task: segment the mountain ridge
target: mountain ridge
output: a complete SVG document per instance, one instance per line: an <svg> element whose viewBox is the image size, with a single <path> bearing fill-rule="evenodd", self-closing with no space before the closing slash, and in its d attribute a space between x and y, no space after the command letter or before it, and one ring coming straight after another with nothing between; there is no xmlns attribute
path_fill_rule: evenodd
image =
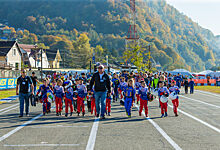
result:
<svg viewBox="0 0 220 150"><path fill-rule="evenodd" d="M91 46L95 47L95 46L100 45L106 49L106 53L111 54L116 59L120 59L119 54L124 52L124 39L128 31L129 19L129 1L118 1L114 0L96 1L89 0L79 1L48 1L44 0L38 1L29 1L15 0L14 5L10 5L10 2L3 2L0 8L1 19L8 19L10 24L17 28L22 27L27 29L37 35L39 39L39 41L44 42L42 37L48 35L57 35L62 34L66 35L69 40L75 40L69 34L65 34L65 32L71 32L74 28L81 32L87 32L90 39ZM170 5L164 0L158 1L137 1L137 12L138 16L137 21L137 26L142 42L146 44L151 43L152 45L152 57L163 66L163 69L185 68L193 71L197 71L208 69L216 65L216 57L218 61L217 51L218 49L215 36L208 30L203 28L186 16L180 13L177 9ZM22 6L13 11L16 5Z"/></svg>

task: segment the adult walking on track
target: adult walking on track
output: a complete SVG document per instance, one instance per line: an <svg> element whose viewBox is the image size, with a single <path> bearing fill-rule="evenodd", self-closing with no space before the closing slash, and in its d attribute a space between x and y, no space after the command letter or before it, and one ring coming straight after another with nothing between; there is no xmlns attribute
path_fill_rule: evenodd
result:
<svg viewBox="0 0 220 150"><path fill-rule="evenodd" d="M21 75L17 80L16 91L16 95L19 95L20 109L20 113L19 117L23 117L24 105L25 102L25 108L26 116L29 116L29 98L30 94L34 95L34 86L32 81L30 77L28 76L26 76L26 71L24 70L21 71Z"/></svg>
<svg viewBox="0 0 220 150"><path fill-rule="evenodd" d="M103 65L99 65L98 68L98 72L94 73L90 82L90 91L88 92L91 92L91 90L93 87L94 84L95 96L95 101L96 107L97 117L99 117L100 111L100 103L101 105L101 119L105 119L106 103L106 97L108 93L108 97L110 96L111 92L110 81L109 77L104 71L104 67Z"/></svg>
<svg viewBox="0 0 220 150"><path fill-rule="evenodd" d="M32 72L32 76L31 77L34 87L34 94L36 94L37 84L38 82L39 84L39 82L36 76L35 77L35 72Z"/></svg>

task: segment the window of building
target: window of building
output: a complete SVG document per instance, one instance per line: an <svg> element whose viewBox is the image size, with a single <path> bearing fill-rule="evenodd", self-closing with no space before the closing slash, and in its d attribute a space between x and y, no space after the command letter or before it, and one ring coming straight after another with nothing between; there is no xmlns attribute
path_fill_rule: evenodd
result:
<svg viewBox="0 0 220 150"><path fill-rule="evenodd" d="M16 56L16 49L13 49L13 56Z"/></svg>

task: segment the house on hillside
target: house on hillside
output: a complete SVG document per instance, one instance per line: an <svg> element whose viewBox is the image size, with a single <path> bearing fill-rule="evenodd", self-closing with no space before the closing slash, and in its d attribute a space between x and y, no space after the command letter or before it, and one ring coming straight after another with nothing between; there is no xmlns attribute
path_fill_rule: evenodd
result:
<svg viewBox="0 0 220 150"><path fill-rule="evenodd" d="M46 49L46 54L51 68L60 68L60 63L62 60L59 49L55 50L56 49Z"/></svg>
<svg viewBox="0 0 220 150"><path fill-rule="evenodd" d="M42 50L42 68L50 68L50 64L49 64L47 56L45 52L45 50L43 50L39 48L38 49L37 45L23 44L19 44L20 47L27 52L29 60L30 66L30 68L37 68L41 67L41 50Z"/></svg>
<svg viewBox="0 0 220 150"><path fill-rule="evenodd" d="M17 42L15 41L0 41L0 67L3 68L8 68L20 70L21 69L22 55L21 51Z"/></svg>

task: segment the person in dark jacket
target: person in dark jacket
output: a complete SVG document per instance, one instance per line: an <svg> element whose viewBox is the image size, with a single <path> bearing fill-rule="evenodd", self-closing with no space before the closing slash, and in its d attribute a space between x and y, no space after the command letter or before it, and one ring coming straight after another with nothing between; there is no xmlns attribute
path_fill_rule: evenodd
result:
<svg viewBox="0 0 220 150"><path fill-rule="evenodd" d="M185 90L185 94L188 94L188 89L189 83L187 78L185 79L184 80L184 84Z"/></svg>
<svg viewBox="0 0 220 150"><path fill-rule="evenodd" d="M29 97L31 94L34 95L34 86L32 81L30 77L26 75L26 71L24 70L21 71L21 75L17 80L16 91L16 95L19 95L20 109L20 113L19 117L23 117L24 105L25 102L25 106L26 116L29 116Z"/></svg>
<svg viewBox="0 0 220 150"><path fill-rule="evenodd" d="M108 92L108 97L110 96L111 92L110 81L109 77L104 71L104 66L102 65L101 64L98 68L98 72L94 73L90 82L90 86L89 91L90 89L89 93L90 93L93 86L95 84L94 88L95 94L95 101L96 107L97 117L99 117L100 111L100 102L101 104L101 119L105 119L106 97L107 96L106 92Z"/></svg>

